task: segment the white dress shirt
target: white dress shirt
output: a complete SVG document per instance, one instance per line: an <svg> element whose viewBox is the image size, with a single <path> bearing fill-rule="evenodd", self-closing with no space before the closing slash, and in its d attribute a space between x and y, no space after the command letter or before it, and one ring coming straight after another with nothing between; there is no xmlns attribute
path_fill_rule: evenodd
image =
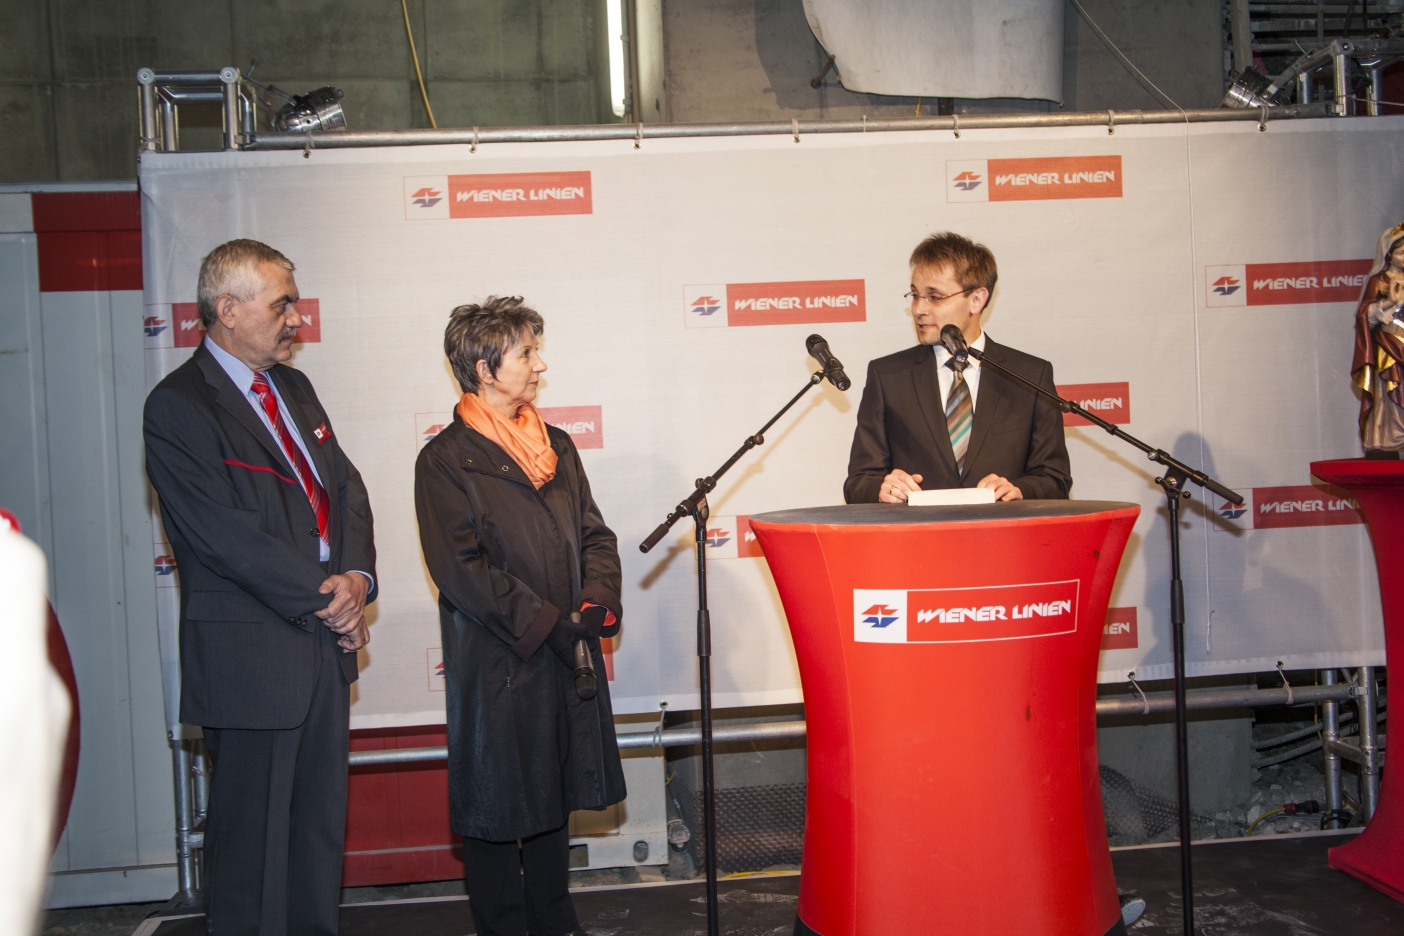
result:
<svg viewBox="0 0 1404 936"><path fill-rule="evenodd" d="M954 380L954 370L945 365L952 357L942 344L936 344L934 349L938 366L938 377L942 408L946 407ZM963 374L970 393L972 412L978 404L978 394L981 366L980 362L972 356L967 359L967 366ZM985 351L986 334L982 331L978 338L968 345L979 351Z"/></svg>
<svg viewBox="0 0 1404 936"><path fill-rule="evenodd" d="M244 363L211 340L207 334L204 345L242 393L281 450L282 444L271 420L257 395L252 388L256 373ZM276 400L282 420L289 434L302 453L306 462L314 477L325 488L298 428L278 390L276 382L269 378L268 382ZM326 563L330 558L330 548L328 542L319 539L319 560ZM371 574L352 569L364 575L373 586L374 580Z"/></svg>

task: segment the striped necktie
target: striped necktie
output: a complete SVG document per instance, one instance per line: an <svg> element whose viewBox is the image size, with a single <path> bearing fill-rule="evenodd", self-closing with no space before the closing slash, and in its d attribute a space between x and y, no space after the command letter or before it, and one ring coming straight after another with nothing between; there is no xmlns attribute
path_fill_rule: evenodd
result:
<svg viewBox="0 0 1404 936"><path fill-rule="evenodd" d="M282 418L277 399L264 372L256 372L251 389L258 397L272 425L284 452L299 478L316 517L319 536L324 543L328 543L329 500L326 491L315 475L299 447L292 437Z"/></svg>
<svg viewBox="0 0 1404 936"><path fill-rule="evenodd" d="M953 370L954 377L945 408L946 422L959 474L963 475L973 422L973 406L969 388L962 373L969 363L951 358L945 365Z"/></svg>

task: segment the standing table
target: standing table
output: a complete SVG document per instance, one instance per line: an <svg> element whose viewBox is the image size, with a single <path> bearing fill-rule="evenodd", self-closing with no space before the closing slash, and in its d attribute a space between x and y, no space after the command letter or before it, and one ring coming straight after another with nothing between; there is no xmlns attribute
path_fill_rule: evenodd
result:
<svg viewBox="0 0 1404 936"><path fill-rule="evenodd" d="M1003 504L937 507L874 504L774 512L750 518L784 603L802 679L808 729L808 794L796 936L879 936L926 933L954 936L1096 936L1124 932L1104 822L1096 745L1096 669L1107 606L1120 559L1140 507L1132 504L1082 501L1023 501Z"/></svg>
<svg viewBox="0 0 1404 936"><path fill-rule="evenodd" d="M1404 654L1404 531L1404 461L1342 459L1311 463L1312 475L1346 490L1358 503L1368 525L1376 558L1383 617L1387 666ZM1364 831L1351 842L1328 851L1328 865L1347 873L1404 902L1404 794L1383 775L1375 811ZM1356 751L1342 750L1337 752L1361 763L1362 774L1382 774L1383 737L1377 745L1369 745L1362 718L1361 745ZM1376 706L1366 703L1360 710L1372 714ZM1366 691L1374 690L1374 680L1367 680Z"/></svg>

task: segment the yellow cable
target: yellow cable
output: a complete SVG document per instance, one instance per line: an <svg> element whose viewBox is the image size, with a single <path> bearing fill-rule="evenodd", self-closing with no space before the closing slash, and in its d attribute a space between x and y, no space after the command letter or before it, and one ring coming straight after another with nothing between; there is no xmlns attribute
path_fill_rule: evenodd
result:
<svg viewBox="0 0 1404 936"><path fill-rule="evenodd" d="M739 872L721 875L718 880L745 878L767 876L786 876L798 874L796 870L766 870L763 871Z"/></svg>
<svg viewBox="0 0 1404 936"><path fill-rule="evenodd" d="M1248 828L1247 836L1251 836L1258 824L1271 816L1285 812L1284 808L1280 807L1265 813L1257 818Z"/></svg>
<svg viewBox="0 0 1404 936"><path fill-rule="evenodd" d="M915 112L915 116L920 116L920 111L922 100L923 99L919 96L917 100Z"/></svg>
<svg viewBox="0 0 1404 936"><path fill-rule="evenodd" d="M431 127L437 130L437 125L431 108L418 59L407 9L407 0L401 0L402 12L404 16L405 27L420 92Z"/></svg>

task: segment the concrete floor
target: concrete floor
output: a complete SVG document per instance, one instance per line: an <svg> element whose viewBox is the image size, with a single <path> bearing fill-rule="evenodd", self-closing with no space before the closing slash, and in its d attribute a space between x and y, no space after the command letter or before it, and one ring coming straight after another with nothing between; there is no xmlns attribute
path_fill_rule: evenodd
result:
<svg viewBox="0 0 1404 936"><path fill-rule="evenodd" d="M1395 936L1404 931L1404 906L1326 865L1326 849L1346 840L1351 833L1275 835L1249 840L1200 842L1194 846L1196 929L1199 936ZM697 880L636 885L583 887L573 894L583 927L593 936L699 936L705 931L704 882ZM425 936L463 936L472 930L461 888L454 883L347 891L347 898L378 898L348 904L342 914L341 936L376 936L412 932ZM1146 846L1112 851L1119 889L1145 898L1147 913L1131 930L1133 936L1182 933L1178 849L1173 846ZM799 881L797 874L782 874L723 880L720 886L723 930L732 936L789 936L794 925ZM51 913L43 936L126 936L155 905ZM203 936L203 917L194 916L166 921L145 936Z"/></svg>
<svg viewBox="0 0 1404 936"><path fill-rule="evenodd" d="M162 908L164 904L154 903L52 910L46 912L40 932L41 936L129 936L142 921Z"/></svg>

